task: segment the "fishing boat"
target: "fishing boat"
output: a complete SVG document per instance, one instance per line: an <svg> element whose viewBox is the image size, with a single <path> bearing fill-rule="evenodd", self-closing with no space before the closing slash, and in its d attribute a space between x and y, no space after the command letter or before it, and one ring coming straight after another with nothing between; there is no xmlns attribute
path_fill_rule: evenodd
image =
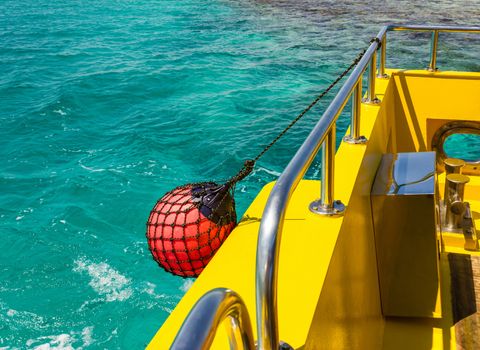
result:
<svg viewBox="0 0 480 350"><path fill-rule="evenodd" d="M444 145L451 136L470 134L480 137L480 72L442 71L437 68L437 51L439 36L461 33L480 34L480 27L405 25L389 25L381 28L332 101L276 182L266 185L251 204L236 227L148 345L148 349L455 349L480 349L480 253L479 244L480 212L480 153L475 160L449 155ZM387 34L393 31L429 32L432 36L429 67L416 70L386 67L387 51ZM336 122L351 97L352 101L351 125L336 152ZM321 149L322 172L320 181L302 179ZM368 74L365 94L362 85L363 74Z"/></svg>

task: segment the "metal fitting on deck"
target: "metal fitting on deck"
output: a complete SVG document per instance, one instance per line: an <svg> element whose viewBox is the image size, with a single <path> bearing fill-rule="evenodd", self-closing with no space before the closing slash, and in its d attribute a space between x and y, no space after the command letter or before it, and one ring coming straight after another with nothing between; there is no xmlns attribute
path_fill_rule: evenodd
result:
<svg viewBox="0 0 480 350"><path fill-rule="evenodd" d="M465 167L465 161L461 159L453 158L448 158L444 160L446 175L453 174L453 173L460 174L462 169L464 165Z"/></svg>
<svg viewBox="0 0 480 350"><path fill-rule="evenodd" d="M445 228L448 230L457 230L462 228L463 215L465 211L464 194L465 184L470 181L469 177L457 173L453 173L446 176L445 194L444 204L445 202Z"/></svg>

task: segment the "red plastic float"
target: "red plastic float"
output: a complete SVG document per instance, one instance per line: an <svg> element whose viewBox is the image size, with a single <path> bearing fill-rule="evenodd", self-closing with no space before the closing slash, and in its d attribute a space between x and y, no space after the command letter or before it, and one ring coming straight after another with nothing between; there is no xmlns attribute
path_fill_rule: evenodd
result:
<svg viewBox="0 0 480 350"><path fill-rule="evenodd" d="M236 225L235 203L228 186L211 183L202 183L179 187L165 194L156 204L150 214L147 224L147 237L149 248L155 260L167 271L179 276L188 277L194 277L200 274Z"/></svg>

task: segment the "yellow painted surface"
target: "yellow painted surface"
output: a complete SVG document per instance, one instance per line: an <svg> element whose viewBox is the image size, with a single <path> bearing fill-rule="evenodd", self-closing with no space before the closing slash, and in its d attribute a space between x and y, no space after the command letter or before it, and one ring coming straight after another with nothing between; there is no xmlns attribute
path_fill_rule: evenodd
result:
<svg viewBox="0 0 480 350"><path fill-rule="evenodd" d="M399 140L400 152L431 150L431 140L435 131L446 121L463 120L480 120L480 73L439 72L435 73L424 71L399 71L394 76L395 86L397 90L396 111L396 127Z"/></svg>
<svg viewBox="0 0 480 350"><path fill-rule="evenodd" d="M462 73L452 72L432 73L421 71L398 72L394 78L396 93L395 111L397 148L399 152L423 151L431 149L431 139L436 130L446 122L454 120L480 120L480 73ZM479 254L463 250L463 242L459 244L457 235L455 245L448 237L442 256L440 267L442 307L442 318L386 318L383 345L383 349L456 349L455 333L451 313L451 300L449 279L450 275L449 267L446 261L446 253L453 252L461 254ZM478 198L480 194L480 178L471 176L471 183L466 187L465 198L471 204L475 220L478 228L480 223L480 202ZM444 174L440 174L438 178L439 184L439 194L443 199ZM445 243L445 233L441 233Z"/></svg>
<svg viewBox="0 0 480 350"><path fill-rule="evenodd" d="M442 254L440 261L440 273L441 277L440 281L442 293L442 317L428 318L418 318L388 317L385 321L385 330L383 338L383 349L396 350L410 349L415 350L425 349L452 350L456 349L455 330L452 324L452 319L450 301L450 285L449 280L450 272L446 254Z"/></svg>
<svg viewBox="0 0 480 350"><path fill-rule="evenodd" d="M379 106L362 105L361 134L370 139L367 146L342 144L336 155L335 198L348 205L344 218L324 218L308 212L308 204L319 196L320 186L319 181L302 181L293 196L287 211L280 251L279 284L278 298L280 338L296 348L317 349L455 349L455 340L449 308L448 264L441 263L442 304L444 311L441 318L384 318L381 311L370 200L370 188L383 153L421 151L429 149L429 126L430 120L459 119L480 119L480 73L430 73L423 71L389 71L393 79L377 79L377 95L384 102ZM223 287L235 290L244 299L255 329L255 258L259 221L272 184L268 184L259 194L245 214L245 220L240 223L149 344L148 349L168 349L184 319L195 302L205 293L214 288ZM466 195L474 201L475 218L480 228L480 195L475 186L480 189L480 181L475 180ZM214 349L227 349L229 345L222 327L214 343Z"/></svg>
<svg viewBox="0 0 480 350"><path fill-rule="evenodd" d="M392 134L393 122L386 116L393 112L393 104L389 103L393 96L393 88L391 84L387 89L387 80L377 80L377 95L383 101L382 106L362 105L361 134L369 139L367 146L341 144L336 156L336 178L335 197L343 200L348 195L348 207L334 253L332 257L321 296L316 308L314 319L311 325L305 349L377 349L381 348L384 323L382 316L379 291L370 197L371 186L383 153L392 151ZM359 173L351 174L358 169L362 169ZM354 158L355 164L349 165ZM342 193L345 188L349 193ZM352 152L357 152L354 156Z"/></svg>
<svg viewBox="0 0 480 350"><path fill-rule="evenodd" d="M292 204L287 212L280 253L281 257L279 276L279 293L278 297L280 328L281 337L296 347L303 345L313 314L314 307L317 302L330 257L335 245L336 235L342 219L328 219L317 216L308 211L308 205L312 196L319 192L319 183L315 181L303 181L291 200ZM232 289L239 293L246 303L253 323L255 324L254 280L256 245L260 217L268 194L272 187L270 183L261 192L244 215L251 219L240 223L224 244L221 249L184 297L148 347L158 349L168 349L183 320L191 307L202 294L216 287L224 287ZM215 348L227 348L228 344L223 329L220 329L220 335Z"/></svg>

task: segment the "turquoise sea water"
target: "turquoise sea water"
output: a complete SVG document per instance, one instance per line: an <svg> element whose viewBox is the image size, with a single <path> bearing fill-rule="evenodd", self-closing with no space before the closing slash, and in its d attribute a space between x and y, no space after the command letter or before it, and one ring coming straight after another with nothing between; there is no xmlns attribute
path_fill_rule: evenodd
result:
<svg viewBox="0 0 480 350"><path fill-rule="evenodd" d="M192 282L165 273L151 259L144 236L146 218L156 199L169 189L186 182L228 178L237 171L245 159L257 154L298 112L348 64L385 22L402 22L480 25L480 1L396 1L378 2L288 1L118 0L88 1L2 0L0 8L0 349L118 349L143 349ZM264 184L277 177L326 106L321 103L260 161L254 173L237 186L237 202L240 215ZM480 71L480 42L470 35L442 36L438 63L440 67ZM427 66L429 46L426 34L394 34L388 64L413 68ZM346 114L339 122L338 132L343 134L349 122ZM320 165L317 161L308 174L316 177Z"/></svg>

